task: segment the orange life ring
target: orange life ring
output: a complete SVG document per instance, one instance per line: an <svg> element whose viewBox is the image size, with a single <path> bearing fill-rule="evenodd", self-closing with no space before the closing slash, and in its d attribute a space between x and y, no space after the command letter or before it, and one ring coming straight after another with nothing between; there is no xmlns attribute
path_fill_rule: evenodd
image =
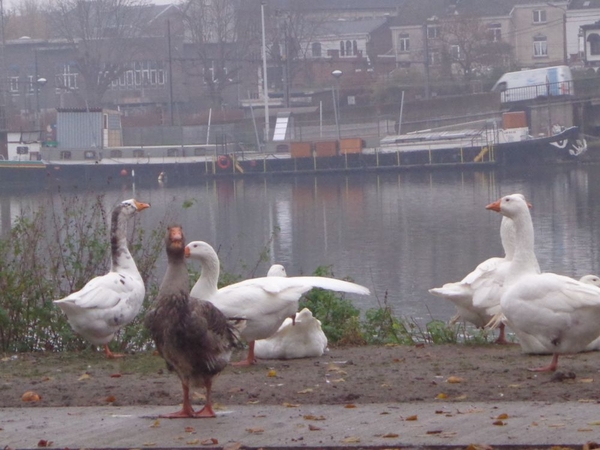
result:
<svg viewBox="0 0 600 450"><path fill-rule="evenodd" d="M222 155L217 158L217 166L222 169L225 170L230 168L232 164L231 158L226 155Z"/></svg>

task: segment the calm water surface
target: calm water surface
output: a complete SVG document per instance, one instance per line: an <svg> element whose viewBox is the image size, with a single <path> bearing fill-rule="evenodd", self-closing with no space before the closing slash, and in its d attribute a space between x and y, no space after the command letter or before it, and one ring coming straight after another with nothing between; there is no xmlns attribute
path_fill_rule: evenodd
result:
<svg viewBox="0 0 600 450"><path fill-rule="evenodd" d="M169 185L140 188L130 185L107 187L105 191L64 190L59 195L52 189L42 192L22 192L0 193L0 215L3 232L22 208L35 207L63 196L104 194L111 205L131 196L152 203L152 208L140 215L142 226L153 229L166 217L183 224L188 240L205 240L218 249L225 271L249 276L264 249L269 249L269 262L262 262L256 270L256 276L263 276L272 262L284 264L289 275L311 274L319 265L331 265L336 278L348 276L372 290L371 298L352 297L356 306L365 310L387 300L397 314L425 321L433 318L445 320L454 314L454 306L427 293L428 288L459 280L486 258L503 255L499 237L500 214L484 209L487 204L506 194L520 192L531 202L536 238L536 250L542 270L578 277L590 273L600 274L600 196L599 165L586 165L529 170L461 171L450 170L354 175L331 175L208 181L193 185ZM162 256L156 275L161 278L166 262Z"/></svg>

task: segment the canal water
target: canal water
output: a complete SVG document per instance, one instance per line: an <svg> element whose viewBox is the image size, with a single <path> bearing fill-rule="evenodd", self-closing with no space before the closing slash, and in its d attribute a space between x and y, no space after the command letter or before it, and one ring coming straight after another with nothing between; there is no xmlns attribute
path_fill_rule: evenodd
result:
<svg viewBox="0 0 600 450"><path fill-rule="evenodd" d="M78 187L50 187L45 190L0 192L0 214L3 233L23 208L35 208L61 197L105 194L110 206L131 196L152 203L152 208L140 215L141 225L152 230L163 220L180 222L183 226L188 240L205 240L218 249L225 271L248 276L254 268L257 276L265 275L271 263L282 263L290 276L311 274L319 265L331 266L335 277L349 277L371 289L370 298L352 297L354 304L363 311L387 302L397 315L425 322L433 318L447 320L455 313L452 305L428 293L429 288L460 280L478 264L489 257L502 255L499 233L500 215L485 209L487 204L506 194L522 192L533 206L532 213L536 237L536 251L542 270L578 277L590 273L600 274L600 167L596 165L570 165L522 169L409 171L352 175L287 176L283 177L207 180L203 181L181 180L139 188L129 183L107 185L105 190L87 191L83 179ZM156 271L161 279L166 262L163 254ZM268 258L255 269L261 255L266 249Z"/></svg>

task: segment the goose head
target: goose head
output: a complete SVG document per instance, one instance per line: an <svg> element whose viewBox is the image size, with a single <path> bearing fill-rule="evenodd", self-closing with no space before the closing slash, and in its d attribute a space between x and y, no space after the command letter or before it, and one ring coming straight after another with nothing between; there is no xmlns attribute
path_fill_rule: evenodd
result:
<svg viewBox="0 0 600 450"><path fill-rule="evenodd" d="M492 203L486 206L486 209L498 212L504 216L513 219L524 210L528 210L531 206L525 199L524 195L516 193L516 194L507 195Z"/></svg>
<svg viewBox="0 0 600 450"><path fill-rule="evenodd" d="M270 267L270 268L267 274L268 277L274 276L287 277L287 274L285 269L283 265L279 264L275 264Z"/></svg>
<svg viewBox="0 0 600 450"><path fill-rule="evenodd" d="M168 228L165 240L166 246L166 250L168 255L179 255L183 260L183 256L185 253L185 241L183 233L182 225L172 225L168 227Z"/></svg>
<svg viewBox="0 0 600 450"><path fill-rule="evenodd" d="M132 215L139 211L141 211L150 207L150 204L148 203L141 202L135 199L129 199L122 202L117 208L121 214L128 216Z"/></svg>
<svg viewBox="0 0 600 450"><path fill-rule="evenodd" d="M194 260L198 260L202 262L214 261L218 261L218 256L217 254L211 245L203 241L193 241L188 244L185 249L185 257Z"/></svg>

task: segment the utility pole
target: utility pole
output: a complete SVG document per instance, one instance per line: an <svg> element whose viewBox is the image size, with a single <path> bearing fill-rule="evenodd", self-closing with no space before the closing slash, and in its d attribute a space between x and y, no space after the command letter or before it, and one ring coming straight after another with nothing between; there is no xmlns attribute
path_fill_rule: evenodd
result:
<svg viewBox="0 0 600 450"><path fill-rule="evenodd" d="M261 17L262 39L262 48L263 70L263 89L265 117L264 138L264 142L265 144L269 142L270 127L269 124L269 102L268 91L267 68L266 42L265 31L265 23L264 10L265 4L264 0L261 4Z"/></svg>
<svg viewBox="0 0 600 450"><path fill-rule="evenodd" d="M170 125L172 126L174 125L173 96L173 87L172 64L171 41L171 35L170 20L167 20L167 25L168 57L169 82L169 103Z"/></svg>

